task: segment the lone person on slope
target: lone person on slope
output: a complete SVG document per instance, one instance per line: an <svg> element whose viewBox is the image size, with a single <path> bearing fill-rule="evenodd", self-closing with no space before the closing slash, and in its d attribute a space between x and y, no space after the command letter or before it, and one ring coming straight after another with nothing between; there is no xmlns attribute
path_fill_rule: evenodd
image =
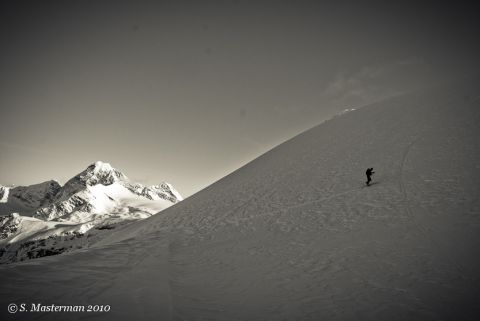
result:
<svg viewBox="0 0 480 321"><path fill-rule="evenodd" d="M372 179L371 178L372 175L374 174L373 169L374 168L368 168L366 171L367 180L366 185L367 183L367 187L369 185Z"/></svg>

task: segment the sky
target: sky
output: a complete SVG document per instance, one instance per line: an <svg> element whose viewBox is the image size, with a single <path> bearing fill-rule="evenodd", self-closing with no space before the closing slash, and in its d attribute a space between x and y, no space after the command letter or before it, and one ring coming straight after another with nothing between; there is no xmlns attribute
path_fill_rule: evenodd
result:
<svg viewBox="0 0 480 321"><path fill-rule="evenodd" d="M467 3L418 2L356 1L177 1L2 1L0 7L0 185L25 185L55 179L63 183L97 160L108 162L126 174L131 180L149 185L166 181L172 183L182 195L189 196L219 179L282 142L346 109L358 107L438 82L478 72L480 52L480 24L475 6Z"/></svg>

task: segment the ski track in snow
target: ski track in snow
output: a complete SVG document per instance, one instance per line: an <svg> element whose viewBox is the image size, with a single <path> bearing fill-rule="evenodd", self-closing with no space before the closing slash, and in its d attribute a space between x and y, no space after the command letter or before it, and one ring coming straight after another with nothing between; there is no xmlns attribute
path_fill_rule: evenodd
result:
<svg viewBox="0 0 480 321"><path fill-rule="evenodd" d="M408 192L405 186L404 177L404 171L406 162L411 149L423 136L418 136L406 147L402 157L400 169L400 185L404 200L405 209L412 222L416 224L419 231L428 236L429 232L427 228L423 225L423 223L418 220L417 221L417 217L411 207L411 205L408 199ZM462 268L455 260L451 260L451 264L456 268L458 274L463 276L464 272ZM431 242L434 247L441 248L441 245L434 240L433 238L429 238L428 242Z"/></svg>

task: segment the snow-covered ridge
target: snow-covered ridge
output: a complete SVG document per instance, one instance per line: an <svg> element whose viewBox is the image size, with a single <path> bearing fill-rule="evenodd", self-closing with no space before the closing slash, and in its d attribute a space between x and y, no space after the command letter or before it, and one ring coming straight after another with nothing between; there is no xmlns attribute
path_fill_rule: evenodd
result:
<svg viewBox="0 0 480 321"><path fill-rule="evenodd" d="M8 251L0 252L0 262L8 262L16 260L41 256L48 252L39 252L38 243L45 245L44 239L64 237L68 235L75 235L75 239L95 228L103 230L106 225L110 229L119 224L148 217L157 213L181 200L181 195L169 184L165 182L158 185L147 186L137 183L130 182L126 175L114 168L108 163L97 161L89 166L83 171L71 179L63 186L54 180L30 186L22 186L11 188L0 186L0 246L4 246Z"/></svg>
<svg viewBox="0 0 480 321"><path fill-rule="evenodd" d="M32 208L38 207L42 205L47 204L52 201L54 197L58 192L61 186L58 182L54 180L50 180L45 182L28 186L22 186L12 187L0 186L0 203L8 203L10 198L14 198L21 202L24 206ZM2 210L0 215L4 214Z"/></svg>

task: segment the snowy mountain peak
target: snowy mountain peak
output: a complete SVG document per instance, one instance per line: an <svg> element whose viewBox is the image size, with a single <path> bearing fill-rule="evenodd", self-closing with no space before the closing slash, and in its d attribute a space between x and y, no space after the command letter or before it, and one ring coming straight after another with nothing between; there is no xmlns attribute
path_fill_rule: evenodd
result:
<svg viewBox="0 0 480 321"><path fill-rule="evenodd" d="M174 198L180 201L181 200L183 200L182 196L174 189L172 185L166 182L163 182L159 185L154 185L150 187L150 189L163 191L169 194Z"/></svg>
<svg viewBox="0 0 480 321"><path fill-rule="evenodd" d="M109 185L117 181L122 180L127 180L128 178L121 172L112 167L109 163L107 163L100 161L96 161L96 162L87 167L85 171L80 174L81 179L88 185L97 185L95 184Z"/></svg>
<svg viewBox="0 0 480 321"><path fill-rule="evenodd" d="M89 165L87 169L91 169L90 168L95 172L111 172L116 170L108 163L100 161L96 161L96 162L90 165Z"/></svg>
<svg viewBox="0 0 480 321"><path fill-rule="evenodd" d="M164 200L170 205L183 199L180 195L169 183L164 183L158 188L153 189L137 183L130 182L126 175L114 168L108 163L98 161L88 166L85 170L68 181L56 196L55 202L36 210L33 216L37 218L46 220L63 219L72 220L78 222L84 222L90 220L92 214L102 214L109 213L120 205L117 200L127 198L142 198L154 201ZM155 205L155 209L146 211L151 215L159 211ZM165 203L160 208L166 208Z"/></svg>
<svg viewBox="0 0 480 321"><path fill-rule="evenodd" d="M117 182L129 181L126 175L114 168L108 163L98 161L88 166L88 167L83 171L65 183L61 191L57 196L57 200L64 199L69 197L78 192L84 190L88 186L94 186L98 184L107 186Z"/></svg>
<svg viewBox="0 0 480 321"><path fill-rule="evenodd" d="M97 161L71 179L63 186L53 180L34 185L13 187L0 186L0 264L48 255L58 254L70 248L77 248L77 241L83 244L87 242L81 237L88 232L90 236L100 234L105 230L113 229L117 226L152 216L183 199L179 193L168 182L148 187L141 184L132 182L121 172L114 168L108 163Z"/></svg>

